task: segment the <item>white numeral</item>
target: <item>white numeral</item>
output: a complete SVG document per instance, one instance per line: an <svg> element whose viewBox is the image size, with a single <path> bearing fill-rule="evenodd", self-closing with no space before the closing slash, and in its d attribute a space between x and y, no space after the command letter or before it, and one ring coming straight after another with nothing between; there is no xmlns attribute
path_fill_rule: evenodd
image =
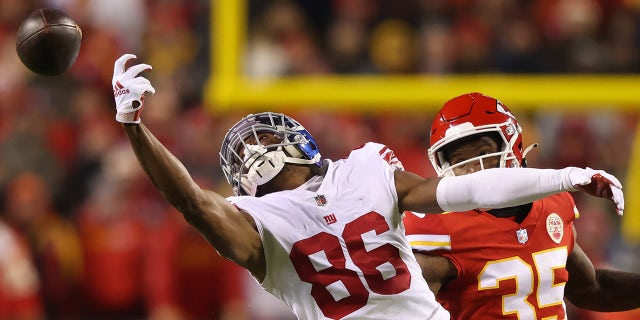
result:
<svg viewBox="0 0 640 320"><path fill-rule="evenodd" d="M519 257L513 257L487 262L478 277L478 290L489 290L499 288L501 280L514 279L516 286L516 292L502 296L502 311L504 315L515 314L519 320L536 320L536 309L527 299L534 291L534 269L537 274L537 280L536 300L539 308L563 304L564 282L555 284L555 269L565 268L568 254L566 246L532 253L535 266L531 266Z"/></svg>

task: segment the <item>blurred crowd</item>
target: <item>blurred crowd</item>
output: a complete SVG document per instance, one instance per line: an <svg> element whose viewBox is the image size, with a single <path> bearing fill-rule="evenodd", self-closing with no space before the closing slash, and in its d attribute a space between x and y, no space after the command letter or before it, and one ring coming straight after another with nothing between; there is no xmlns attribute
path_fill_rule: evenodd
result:
<svg viewBox="0 0 640 320"><path fill-rule="evenodd" d="M232 195L218 166L220 141L226 130L247 112L241 108L222 114L208 112L203 103L203 86L209 75L209 19L211 0L0 0L0 283L0 319L237 319L274 320L291 319L291 315L260 290L247 273L224 259L163 200L141 171L119 125L115 122L111 80L114 60L124 53L133 53L154 69L146 74L158 92L148 99L142 118L164 144L181 159L200 184L226 195ZM243 73L253 77L276 77L294 74L353 74L550 73L638 73L640 69L640 3L633 0L422 0L400 1L366 0L247 0L249 22ZM639 113L607 111L578 113L521 111L507 101L501 101L513 109L524 128L525 145L541 143L528 157L530 166L540 167L588 166L608 171L625 180ZM314 135L325 158L340 158L365 141L379 141L392 147L407 169L427 177L434 175L426 156L427 136L433 113L418 110L400 113L376 111L364 112L315 112L311 106L301 106L292 114ZM33 74L20 63L15 50L15 32L24 16L39 7L53 7L67 12L83 28L82 48L75 64L63 76L45 77ZM640 273L640 245L626 241L619 234L620 220L609 203L575 194L582 217L577 222L578 242L596 265ZM570 307L575 319L623 319L602 314L581 312Z"/></svg>

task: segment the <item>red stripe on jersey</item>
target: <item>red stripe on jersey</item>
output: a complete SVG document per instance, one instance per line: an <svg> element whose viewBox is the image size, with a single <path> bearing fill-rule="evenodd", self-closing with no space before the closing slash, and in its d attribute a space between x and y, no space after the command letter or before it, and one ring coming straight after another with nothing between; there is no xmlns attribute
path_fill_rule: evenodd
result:
<svg viewBox="0 0 640 320"><path fill-rule="evenodd" d="M399 161L392 150L391 151L388 147L384 146L379 152L379 153L386 162L390 164L397 164Z"/></svg>

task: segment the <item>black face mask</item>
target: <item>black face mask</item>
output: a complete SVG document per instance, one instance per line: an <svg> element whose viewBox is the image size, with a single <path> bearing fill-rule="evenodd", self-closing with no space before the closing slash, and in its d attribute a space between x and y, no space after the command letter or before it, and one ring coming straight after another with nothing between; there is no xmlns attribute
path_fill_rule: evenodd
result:
<svg viewBox="0 0 640 320"><path fill-rule="evenodd" d="M521 223L526 217L530 211L532 207L532 203L522 205L513 207L494 209L486 211L496 217L500 218L515 217L515 222Z"/></svg>

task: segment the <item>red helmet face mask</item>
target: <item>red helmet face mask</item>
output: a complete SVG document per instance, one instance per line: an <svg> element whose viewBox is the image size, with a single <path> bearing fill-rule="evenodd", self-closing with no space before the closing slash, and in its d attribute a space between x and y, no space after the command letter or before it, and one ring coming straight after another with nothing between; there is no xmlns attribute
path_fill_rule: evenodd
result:
<svg viewBox="0 0 640 320"><path fill-rule="evenodd" d="M516 119L506 106L495 99L478 93L469 93L449 100L437 114L432 124L430 136L430 147L428 151L429 158L438 176L449 176L454 175L453 169L474 161L479 161L483 170L483 158L500 156L499 167L519 167L523 165L524 156L522 146L521 128ZM497 134L501 139L501 151L473 158L452 166L447 160L443 152L445 146L460 139L479 134Z"/></svg>

